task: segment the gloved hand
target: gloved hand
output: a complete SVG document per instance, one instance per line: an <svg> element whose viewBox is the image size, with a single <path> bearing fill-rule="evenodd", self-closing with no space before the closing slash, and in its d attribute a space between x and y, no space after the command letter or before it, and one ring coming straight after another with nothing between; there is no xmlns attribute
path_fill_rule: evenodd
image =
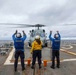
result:
<svg viewBox="0 0 76 75"><path fill-rule="evenodd" d="M33 54L32 51L31 54Z"/></svg>
<svg viewBox="0 0 76 75"><path fill-rule="evenodd" d="M59 32L60 31L56 31L58 35Z"/></svg>
<svg viewBox="0 0 76 75"><path fill-rule="evenodd" d="M25 33L24 30L21 32Z"/></svg>
<svg viewBox="0 0 76 75"><path fill-rule="evenodd" d="M22 31L24 36L26 36L25 32L23 31L25 30Z"/></svg>
<svg viewBox="0 0 76 75"><path fill-rule="evenodd" d="M50 31L50 34L52 34L52 31Z"/></svg>
<svg viewBox="0 0 76 75"><path fill-rule="evenodd" d="M18 31L16 30L14 34L17 34Z"/></svg>

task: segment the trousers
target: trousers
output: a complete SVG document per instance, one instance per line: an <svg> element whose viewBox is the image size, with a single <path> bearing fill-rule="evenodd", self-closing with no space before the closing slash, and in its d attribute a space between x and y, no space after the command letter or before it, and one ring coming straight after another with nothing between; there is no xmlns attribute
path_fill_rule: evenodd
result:
<svg viewBox="0 0 76 75"><path fill-rule="evenodd" d="M22 69L23 71L25 68L24 60L25 56L23 51L15 51L15 60L14 65L14 69L17 69L18 59L20 55Z"/></svg>
<svg viewBox="0 0 76 75"><path fill-rule="evenodd" d="M55 58L56 56L57 66L61 65L60 64L60 55L59 50L52 50L52 65L54 68L55 64Z"/></svg>
<svg viewBox="0 0 76 75"><path fill-rule="evenodd" d="M34 52L33 50L33 56L32 54L33 61L32 59L32 64L34 67L36 60L37 57L38 59L38 63L40 67L41 63L41 56L42 58L41 50L35 50Z"/></svg>

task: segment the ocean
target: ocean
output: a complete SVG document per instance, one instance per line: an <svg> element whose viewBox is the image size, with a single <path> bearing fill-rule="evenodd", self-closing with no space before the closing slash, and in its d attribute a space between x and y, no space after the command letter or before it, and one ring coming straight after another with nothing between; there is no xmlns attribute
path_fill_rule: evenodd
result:
<svg viewBox="0 0 76 75"><path fill-rule="evenodd" d="M70 37L72 38L69 37L67 38L61 38L61 42L64 43L72 43L76 44L76 38L74 37ZM14 41L12 40L0 40L0 46L6 43L10 43ZM28 42L28 40L24 41L27 42ZM49 40L48 38L47 40Z"/></svg>

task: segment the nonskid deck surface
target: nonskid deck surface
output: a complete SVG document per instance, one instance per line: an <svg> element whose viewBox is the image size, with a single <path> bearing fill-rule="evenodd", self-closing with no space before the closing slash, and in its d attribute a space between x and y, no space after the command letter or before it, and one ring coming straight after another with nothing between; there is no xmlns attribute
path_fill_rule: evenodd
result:
<svg viewBox="0 0 76 75"><path fill-rule="evenodd" d="M8 56L1 56L0 59L0 66L1 64L0 69L0 75L76 75L76 70L75 72L76 68L76 45L75 44L73 45L66 45L68 46L63 45L61 48L60 54L61 64L59 70L58 68L52 69L50 68L51 64L51 51L50 44L47 48L43 48L42 51L42 67L40 70L36 61L35 69L31 69L31 64L29 67L27 64L27 60L30 58L32 61L32 55L30 53L30 48L26 46L25 47L25 59L26 69L27 70L23 71L21 69L20 59L19 58L18 67L18 71L16 72L14 72L14 49L10 52ZM45 68L44 65L43 61L46 60L47 60L47 65Z"/></svg>

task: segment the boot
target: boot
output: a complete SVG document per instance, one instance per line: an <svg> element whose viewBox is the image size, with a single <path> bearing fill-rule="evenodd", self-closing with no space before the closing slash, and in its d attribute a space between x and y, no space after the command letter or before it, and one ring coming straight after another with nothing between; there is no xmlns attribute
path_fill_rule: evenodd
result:
<svg viewBox="0 0 76 75"><path fill-rule="evenodd" d="M57 64L57 68L60 68L59 64L58 66Z"/></svg>
<svg viewBox="0 0 76 75"><path fill-rule="evenodd" d="M53 69L55 69L55 67L53 66L49 66Z"/></svg>
<svg viewBox="0 0 76 75"><path fill-rule="evenodd" d="M17 69L15 67L14 71L17 72Z"/></svg>
<svg viewBox="0 0 76 75"><path fill-rule="evenodd" d="M39 70L40 69L43 67L39 66Z"/></svg>
<svg viewBox="0 0 76 75"><path fill-rule="evenodd" d="M40 70L42 68L40 64L39 67Z"/></svg>
<svg viewBox="0 0 76 75"><path fill-rule="evenodd" d="M34 69L34 66L32 64L31 68Z"/></svg>

